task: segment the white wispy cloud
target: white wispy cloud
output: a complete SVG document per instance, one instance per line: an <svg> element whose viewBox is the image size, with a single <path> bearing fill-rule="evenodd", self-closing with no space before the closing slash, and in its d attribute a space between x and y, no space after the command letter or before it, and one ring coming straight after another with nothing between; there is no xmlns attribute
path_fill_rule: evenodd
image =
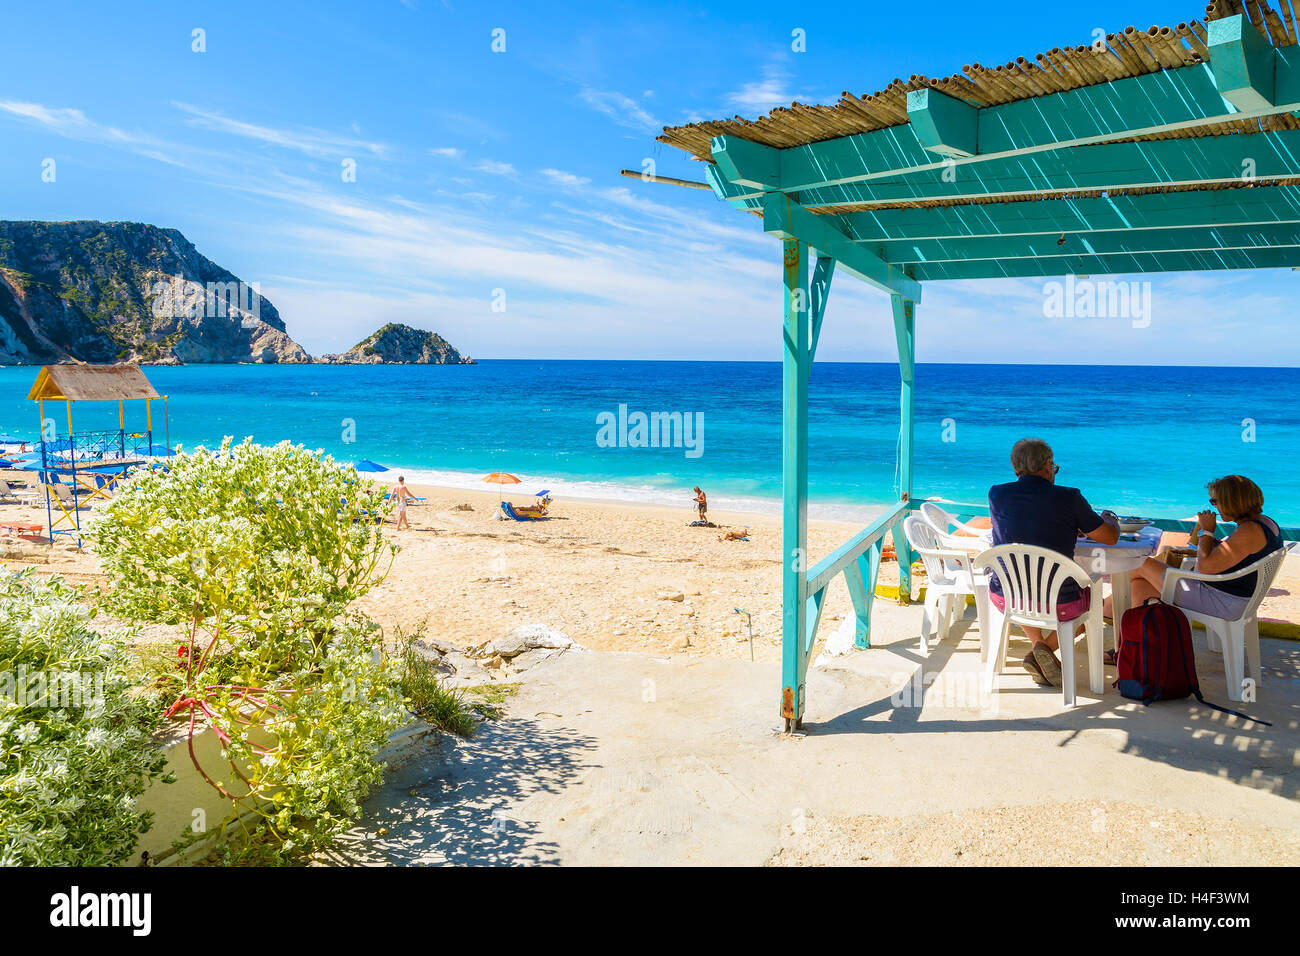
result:
<svg viewBox="0 0 1300 956"><path fill-rule="evenodd" d="M350 152L365 151L377 156L383 156L389 149L383 143L343 136L323 130L307 128L273 128L233 118L183 102L173 102L174 106L190 116L188 124L221 133L298 151L314 157L334 157Z"/></svg>
<svg viewBox="0 0 1300 956"><path fill-rule="evenodd" d="M792 76L780 63L769 63L763 67L761 79L744 84L737 90L727 94L726 99L730 106L744 112L754 114L765 113L778 106L788 106L795 101L816 101L817 97L805 91L796 91L790 84Z"/></svg>
<svg viewBox="0 0 1300 956"><path fill-rule="evenodd" d="M564 186L578 186L585 185L591 182L590 178L581 176L557 169L549 168L540 170L540 174L552 182Z"/></svg>
<svg viewBox="0 0 1300 956"><path fill-rule="evenodd" d="M36 126L66 138L118 147L170 165L185 167L186 163L172 155L173 144L161 138L145 133L126 130L90 119L81 109L52 107L37 103L8 100L0 100L0 111L30 125Z"/></svg>
<svg viewBox="0 0 1300 956"><path fill-rule="evenodd" d="M464 155L464 150L452 147L429 148L429 153L435 156L452 159L461 159Z"/></svg>
<svg viewBox="0 0 1300 956"><path fill-rule="evenodd" d="M513 176L516 172L515 167L511 164L507 162L501 162L489 159L482 159L473 164L472 168L478 171L493 175L504 176Z"/></svg>
<svg viewBox="0 0 1300 956"><path fill-rule="evenodd" d="M607 115L620 125L637 130L656 133L664 126L655 117L635 100L616 91L602 91L584 87L579 94L582 100L598 111Z"/></svg>

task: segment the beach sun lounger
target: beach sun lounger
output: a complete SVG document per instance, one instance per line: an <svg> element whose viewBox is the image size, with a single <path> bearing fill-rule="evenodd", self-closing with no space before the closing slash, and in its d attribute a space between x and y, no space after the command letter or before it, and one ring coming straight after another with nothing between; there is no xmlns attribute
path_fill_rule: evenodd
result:
<svg viewBox="0 0 1300 956"><path fill-rule="evenodd" d="M37 497L34 491L25 487L15 487L11 485L6 481L0 479L0 499L10 499L23 504L35 504L37 501Z"/></svg>
<svg viewBox="0 0 1300 956"><path fill-rule="evenodd" d="M509 501L502 501L500 504L501 513L508 519L516 521L529 521L542 519L546 517L544 511L534 511L533 509L523 508L515 509Z"/></svg>

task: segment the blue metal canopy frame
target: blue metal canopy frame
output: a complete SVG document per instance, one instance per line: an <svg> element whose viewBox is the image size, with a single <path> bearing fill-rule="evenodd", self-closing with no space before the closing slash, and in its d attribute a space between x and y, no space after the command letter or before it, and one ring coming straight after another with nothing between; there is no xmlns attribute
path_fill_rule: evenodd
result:
<svg viewBox="0 0 1300 956"><path fill-rule="evenodd" d="M1047 90L1031 68L1015 73L1025 95L993 105L944 93L936 81L906 93L906 120L852 135L826 137L811 119L807 141L778 147L728 133L712 137L706 178L720 199L762 217L764 231L781 240L783 253L783 648L781 712L787 731L800 727L806 704L806 672L828 586L843 573L854 606L857 647L869 647L872 606L885 536L892 532L900 574L899 602L910 601L912 556L901 523L913 510L913 401L916 313L925 280L1300 267L1300 47L1297 38L1264 3L1208 21L1203 43L1182 23L1177 36L1193 40L1185 54L1155 45L1142 74L1114 77L1116 64L1133 64L1139 46L1096 49L1097 67L1087 65L1086 47L1056 79L1092 78L1079 88ZM811 565L807 556L808 384L834 273L844 270L890 295L900 374L899 498L884 514L831 554ZM690 149L682 128L666 131L660 140ZM1190 522L1160 520L1165 530L1190 530ZM988 514L983 505L960 505L962 515ZM797 106L784 114L825 116ZM1300 539L1298 529L1283 529L1288 540ZM1216 14L1235 8L1220 0ZM793 120L779 134L790 139Z"/></svg>

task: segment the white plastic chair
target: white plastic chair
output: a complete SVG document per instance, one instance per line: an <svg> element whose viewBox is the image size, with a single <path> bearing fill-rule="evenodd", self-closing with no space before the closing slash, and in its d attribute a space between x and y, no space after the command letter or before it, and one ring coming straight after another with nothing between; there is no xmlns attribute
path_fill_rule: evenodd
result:
<svg viewBox="0 0 1300 956"><path fill-rule="evenodd" d="M953 621L964 611L966 595L975 596L981 623L981 654L986 653L987 611L984 601L987 594L987 576L973 571L971 553L947 546L946 535L940 535L926 520L914 515L903 521L904 533L910 546L921 558L926 570L927 583L922 622L921 651L928 656L930 632L936 628L938 641L946 640Z"/></svg>
<svg viewBox="0 0 1300 956"><path fill-rule="evenodd" d="M1280 570L1287 551L1282 547L1249 566L1231 574L1210 574L1172 568L1165 574L1161 600L1176 605L1177 585L1180 580L1219 582L1235 580L1253 573L1257 575L1255 588L1241 615L1236 620L1227 620L1204 612L1180 608L1190 621L1198 621L1206 627L1209 650L1223 654L1227 695L1231 701L1243 700L1244 676L1252 678L1257 688L1262 685L1257 610Z"/></svg>
<svg viewBox="0 0 1300 956"><path fill-rule="evenodd" d="M921 504L919 508L920 513L929 525L941 534L948 535L955 529L963 534L976 537L991 544L992 530L987 528L977 528L963 522L934 502L926 501Z"/></svg>
<svg viewBox="0 0 1300 956"><path fill-rule="evenodd" d="M1063 705L1073 707L1076 699L1075 650L1076 624L1084 622L1091 691L1099 695L1103 693L1101 591L1099 584L1076 562L1052 550L1030 545L1011 544L989 548L974 558L973 567L998 577L1006 609L995 617L996 626L991 626L991 648L985 664L985 690L990 693L997 688L997 676L1003 672L1011 623L1057 631L1062 675ZM1069 579L1090 593L1090 609L1084 617L1066 621L1057 620L1057 606L1061 585Z"/></svg>

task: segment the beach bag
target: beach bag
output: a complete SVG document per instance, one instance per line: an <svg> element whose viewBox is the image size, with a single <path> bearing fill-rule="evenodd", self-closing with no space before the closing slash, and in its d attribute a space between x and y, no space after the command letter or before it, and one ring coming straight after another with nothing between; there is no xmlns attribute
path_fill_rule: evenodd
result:
<svg viewBox="0 0 1300 956"><path fill-rule="evenodd" d="M1146 706L1161 700L1173 700L1193 696L1204 706L1268 726L1269 723L1206 701L1201 694L1196 673L1189 620L1181 609L1153 597L1140 606L1129 609L1122 615L1120 631L1121 642L1116 661L1118 676L1114 684L1125 698L1139 700Z"/></svg>

